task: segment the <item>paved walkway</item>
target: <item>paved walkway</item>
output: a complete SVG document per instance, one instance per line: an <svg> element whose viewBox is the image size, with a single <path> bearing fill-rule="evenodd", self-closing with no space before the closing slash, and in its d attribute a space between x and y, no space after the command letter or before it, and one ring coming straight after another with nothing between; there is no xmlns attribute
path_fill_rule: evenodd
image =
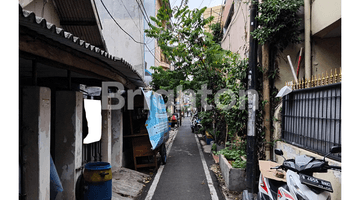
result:
<svg viewBox="0 0 360 200"><path fill-rule="evenodd" d="M188 117L183 120L182 126L178 128L178 132L173 144L168 146L168 152L167 165L161 165L150 186L146 188L144 192L146 195L145 199L161 200L169 199L176 200L199 200L203 199L210 200L224 199L221 192L217 187L217 181L213 173L209 171L210 165L214 163L210 154L203 154L201 147L197 138L194 133L191 133L190 122L190 117ZM139 199L144 199L143 197Z"/></svg>

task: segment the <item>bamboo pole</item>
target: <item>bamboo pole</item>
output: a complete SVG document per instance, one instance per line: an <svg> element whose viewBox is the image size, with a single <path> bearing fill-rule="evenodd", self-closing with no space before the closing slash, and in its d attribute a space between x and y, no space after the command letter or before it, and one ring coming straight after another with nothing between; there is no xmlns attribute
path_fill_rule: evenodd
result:
<svg viewBox="0 0 360 200"><path fill-rule="evenodd" d="M270 160L271 158L271 154L270 152L271 148L270 144L271 140L271 131L270 133L271 128L271 124L270 115L271 111L270 106L270 92L269 73L268 75L269 67L269 45L270 44L266 43L262 46L262 65L264 74L263 77L263 100L267 102L264 106L264 117L263 122L265 130L265 138L266 142L265 147L265 152L266 160Z"/></svg>

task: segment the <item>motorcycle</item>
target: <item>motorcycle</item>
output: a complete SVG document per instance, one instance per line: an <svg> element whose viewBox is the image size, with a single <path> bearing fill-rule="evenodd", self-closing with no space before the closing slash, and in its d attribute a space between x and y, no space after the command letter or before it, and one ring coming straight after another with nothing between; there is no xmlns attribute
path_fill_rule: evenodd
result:
<svg viewBox="0 0 360 200"><path fill-rule="evenodd" d="M196 132L202 127L200 118L199 118L197 113L193 115L191 119L191 127L192 133Z"/></svg>
<svg viewBox="0 0 360 200"><path fill-rule="evenodd" d="M327 155L325 155L323 159L317 159L304 155L296 156L295 159L285 159L282 150L278 149L275 150L275 154L283 157L284 161L282 165L270 168L276 170L276 178L267 178L263 175L267 172L263 171L260 175L258 188L259 190L257 199L262 200L315 200L313 199L322 200L331 200L330 192L333 192L331 182L314 177L313 178L313 173L326 173L329 169L341 171L341 167L329 165L325 158L332 153L341 153L341 146L334 146ZM282 181L278 179L286 177L287 178ZM283 170L287 173L285 174L278 170ZM280 176L284 174L284 177Z"/></svg>

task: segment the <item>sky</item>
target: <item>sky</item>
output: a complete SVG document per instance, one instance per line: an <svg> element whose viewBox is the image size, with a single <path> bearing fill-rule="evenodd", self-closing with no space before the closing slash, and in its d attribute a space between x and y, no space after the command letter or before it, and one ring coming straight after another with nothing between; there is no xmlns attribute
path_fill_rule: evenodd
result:
<svg viewBox="0 0 360 200"><path fill-rule="evenodd" d="M190 9L199 8L205 7L205 6L209 8L210 7L212 7L217 6L222 4L224 0L189 0L188 3L188 5ZM170 4L172 8L180 5L182 0L170 0Z"/></svg>

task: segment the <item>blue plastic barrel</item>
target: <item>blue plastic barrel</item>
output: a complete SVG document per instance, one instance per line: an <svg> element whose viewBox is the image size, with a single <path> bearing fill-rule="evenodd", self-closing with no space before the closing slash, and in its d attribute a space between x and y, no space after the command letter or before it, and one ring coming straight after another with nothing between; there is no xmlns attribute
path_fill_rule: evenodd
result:
<svg viewBox="0 0 360 200"><path fill-rule="evenodd" d="M112 176L111 167L110 163L104 162L96 162L94 163L90 163L86 164L84 172L84 200L111 200L112 194Z"/></svg>

